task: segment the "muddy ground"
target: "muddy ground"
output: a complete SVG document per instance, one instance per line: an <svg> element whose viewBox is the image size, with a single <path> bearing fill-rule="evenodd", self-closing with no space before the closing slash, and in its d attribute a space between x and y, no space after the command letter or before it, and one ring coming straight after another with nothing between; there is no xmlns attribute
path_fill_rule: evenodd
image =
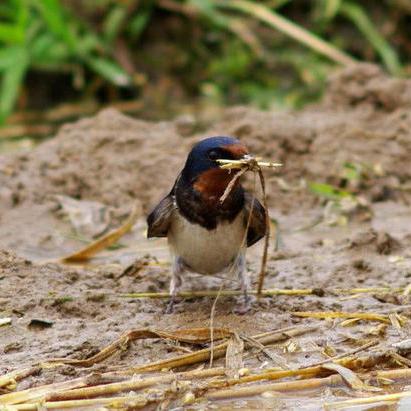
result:
<svg viewBox="0 0 411 411"><path fill-rule="evenodd" d="M94 117L65 125L55 137L29 152L1 156L0 162L0 317L12 317L12 323L0 330L0 371L4 373L55 357L87 358L128 330L147 327L171 330L187 327L208 327L213 298L198 298L179 301L174 314L163 315L167 301L123 298L121 293L167 291L169 279L168 255L165 240L145 240L144 216L170 188L192 144L205 136L227 134L240 137L257 156L282 162L284 166L279 173L266 172L268 200L271 216L280 223L281 247L277 252L271 242L266 288L310 288L325 289L364 287L405 287L411 283L411 81L389 78L375 66L361 65L343 71L331 78L328 90L322 102L298 112L263 112L243 107L228 109L217 123L209 127L184 116L171 122L150 123L125 116L113 110L106 110ZM283 346L274 349L294 366L324 359L322 351L326 346L336 347L338 354L356 346L355 338L374 325L368 321L344 328L332 322L296 318L292 311L342 311L385 312L409 304L408 297L398 294L365 293L349 299L326 291L324 295L267 297L253 302L252 311L241 317L233 312L237 300L223 297L217 303L214 326L229 328L250 335L295 324L321 324L321 331L296 339L299 347L295 352L284 352ZM115 226L125 218L137 201L141 206L141 218L132 231L120 240L119 248L103 252L88 265L70 266L57 263L57 259L83 246L85 240ZM347 390L328 390L238 402L238 408L269 407L289 409L318 409L323 401L351 396ZM98 370L125 365L140 364L176 354L176 347L164 341L135 342L129 349L99 365ZM97 204L85 203L84 212L97 207L93 222L75 232L72 224L80 218L75 212L71 221L61 209L68 197ZM72 367L62 367L24 380L19 387L24 388L83 375L91 371ZM351 193L353 200L330 199L309 190L310 182L326 183ZM219 289L221 279L189 275L184 285L185 290ZM260 262L261 248L259 244L250 250L248 264L255 283ZM384 339L387 344L410 333L407 325L401 330L388 326ZM246 366L263 369L274 365L255 359ZM137 260L142 261L141 269L124 273L125 268ZM32 324L33 319L48 320L50 327ZM225 288L237 289L237 282L226 280ZM411 309L404 308L402 314L411 316ZM98 223L100 230L91 231Z"/></svg>

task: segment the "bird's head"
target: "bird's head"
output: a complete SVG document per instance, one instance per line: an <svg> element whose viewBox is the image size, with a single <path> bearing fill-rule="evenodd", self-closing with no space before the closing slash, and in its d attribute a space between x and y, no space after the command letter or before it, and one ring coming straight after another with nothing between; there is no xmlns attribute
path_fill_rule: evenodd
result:
<svg viewBox="0 0 411 411"><path fill-rule="evenodd" d="M234 175L235 171L220 168L219 164L216 160L220 159L233 160L238 160L244 158L249 155L248 148L235 138L224 136L206 138L194 146L188 156L186 163L182 172L182 176L185 181L193 186L195 190L204 196L210 198L221 196Z"/></svg>

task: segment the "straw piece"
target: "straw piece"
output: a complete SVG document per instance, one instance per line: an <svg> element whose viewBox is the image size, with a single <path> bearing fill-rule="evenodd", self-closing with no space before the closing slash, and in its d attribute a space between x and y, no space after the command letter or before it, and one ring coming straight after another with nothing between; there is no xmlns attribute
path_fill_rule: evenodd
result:
<svg viewBox="0 0 411 411"><path fill-rule="evenodd" d="M114 397L91 399L86 399L67 401L48 401L40 403L30 403L7 406L4 411L34 411L51 409L82 409L85 407L89 407L101 405L105 405L111 408L117 409L124 406L131 407L126 409L137 409L145 407L149 401L144 396L130 395L122 397ZM97 409L96 407L91 409Z"/></svg>
<svg viewBox="0 0 411 411"><path fill-rule="evenodd" d="M298 391L309 389L316 389L327 386L330 387L336 386L342 383L342 377L338 375L332 375L325 378L315 378L295 381L291 381L267 384L257 385L232 389L221 390L206 394L206 398L215 400L220 399L246 397L261 394L265 392L273 391L277 392Z"/></svg>
<svg viewBox="0 0 411 411"><path fill-rule="evenodd" d="M387 394L374 396L363 398L359 398L341 401L338 401L324 404L324 408L328 410L332 410L336 409L365 404L370 404L382 402L386 403L396 401L403 398L411 397L411 391L407 391L393 394Z"/></svg>
<svg viewBox="0 0 411 411"><path fill-rule="evenodd" d="M205 395L207 399L229 399L257 395L266 392L274 391L277 392L300 391L310 389L317 389L323 387L334 387L342 384L344 380L340 375L333 375L323 378L311 378L302 380L265 384L254 385L245 387L230 389L218 390ZM381 371L373 372L369 374L361 375L361 379L376 378L386 378L394 380L401 379L407 379L411 378L411 369L395 369L393 370ZM288 371L281 371L281 373L291 373L292 370ZM333 405L336 403L330 403Z"/></svg>
<svg viewBox="0 0 411 411"><path fill-rule="evenodd" d="M373 313L353 312L355 313L341 312L293 312L292 315L300 317L316 318L321 319L339 318L358 319L374 321L380 321L386 323L390 323L390 320L387 315Z"/></svg>
<svg viewBox="0 0 411 411"><path fill-rule="evenodd" d="M49 366L65 364L84 367L89 367L104 360L118 352L123 351L125 346L126 348L131 341L140 339L155 338L171 339L183 342L195 344L202 344L210 341L210 332L208 328L196 328L177 330L173 332L168 332L160 330L152 330L147 328L128 331L115 341L90 358L81 360L81 359L60 358L48 360L47 362L43 363L43 366ZM232 333L229 329L217 328L214 331L214 338L219 339L230 337Z"/></svg>
<svg viewBox="0 0 411 411"><path fill-rule="evenodd" d="M14 371L1 376L0 377L0 387L6 387L10 384L14 384L14 383L34 374L36 374L40 372L41 368L37 366L33 366L35 367L24 368L26 369L18 370Z"/></svg>
<svg viewBox="0 0 411 411"><path fill-rule="evenodd" d="M283 166L279 163L259 161L259 158L254 158L250 157L250 159L231 160L219 159L215 161L220 164L220 168L227 169L240 169L253 170L257 167L268 168L274 168Z"/></svg>
<svg viewBox="0 0 411 411"><path fill-rule="evenodd" d="M0 396L0 404L15 404L19 403L37 401L45 396L51 392L61 391L83 387L88 385L90 381L90 378L97 377L94 375L78 378L71 380L57 383L44 385L45 386L31 388L22 391L5 394Z"/></svg>
<svg viewBox="0 0 411 411"><path fill-rule="evenodd" d="M132 379L120 382L75 389L64 392L47 394L46 399L48 401L62 401L86 398L98 397L104 395L110 395L122 392L140 390L154 385L155 384L166 384L177 380L174 375L164 375L166 376L141 379Z"/></svg>
<svg viewBox="0 0 411 411"><path fill-rule="evenodd" d="M318 290L312 289L271 289L269 290L263 290L261 296L287 295L309 295L316 294ZM213 290L205 290L203 291L193 291L179 292L176 296L183 298L206 297L216 297L220 292ZM144 292L142 293L130 293L120 294L121 297L126 298L159 298L161 299L170 297L169 293L164 292L156 293ZM229 290L222 290L219 296L236 296L243 295L243 291ZM249 294L256 296L257 292L250 289Z"/></svg>
<svg viewBox="0 0 411 411"><path fill-rule="evenodd" d="M399 293L403 291L403 288L374 287L375 288L333 289L270 289L261 290L261 296L268 297L278 295L298 296L299 295L322 295L328 293L337 295L377 293ZM215 297L218 293L218 291L210 290L203 290L199 291L191 291L179 292L176 296L183 298L208 297ZM141 293L130 293L120 294L121 297L128 298L169 298L169 293L163 292L157 293L143 292ZM230 290L222 290L219 296L238 296L243 294L242 291ZM386 312L390 312L394 310L404 310L408 308L408 306L404 306L393 309L390 309ZM248 294L253 295L259 294L254 290L250 290Z"/></svg>

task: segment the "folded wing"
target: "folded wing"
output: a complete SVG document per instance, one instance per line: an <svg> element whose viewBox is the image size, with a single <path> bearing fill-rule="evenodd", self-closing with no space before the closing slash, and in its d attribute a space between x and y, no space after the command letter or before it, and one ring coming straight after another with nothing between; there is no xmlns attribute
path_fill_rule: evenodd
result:
<svg viewBox="0 0 411 411"><path fill-rule="evenodd" d="M170 226L173 211L176 210L176 207L174 199L174 195L170 193L160 201L160 202L152 211L147 218L148 229L147 236L148 238L155 237L166 237Z"/></svg>

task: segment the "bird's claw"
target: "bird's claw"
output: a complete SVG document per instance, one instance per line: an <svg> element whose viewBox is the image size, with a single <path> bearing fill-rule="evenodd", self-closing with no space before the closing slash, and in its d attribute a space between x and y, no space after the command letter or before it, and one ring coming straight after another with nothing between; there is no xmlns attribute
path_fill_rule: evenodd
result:
<svg viewBox="0 0 411 411"><path fill-rule="evenodd" d="M234 313L239 315L243 315L250 311L251 307L251 298L245 290L243 297L242 302L238 304L236 308L234 309Z"/></svg>
<svg viewBox="0 0 411 411"><path fill-rule="evenodd" d="M174 310L175 298L174 296L171 296L169 301L165 310L165 314L172 314Z"/></svg>

